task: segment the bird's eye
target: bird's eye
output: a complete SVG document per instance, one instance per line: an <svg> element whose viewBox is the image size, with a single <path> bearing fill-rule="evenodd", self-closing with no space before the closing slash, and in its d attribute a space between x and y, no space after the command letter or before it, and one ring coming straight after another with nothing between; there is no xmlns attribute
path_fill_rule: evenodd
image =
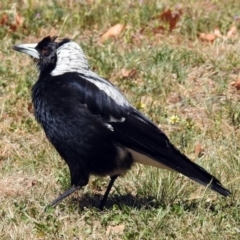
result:
<svg viewBox="0 0 240 240"><path fill-rule="evenodd" d="M43 48L42 53L44 55L48 55L49 53L49 52L48 48Z"/></svg>

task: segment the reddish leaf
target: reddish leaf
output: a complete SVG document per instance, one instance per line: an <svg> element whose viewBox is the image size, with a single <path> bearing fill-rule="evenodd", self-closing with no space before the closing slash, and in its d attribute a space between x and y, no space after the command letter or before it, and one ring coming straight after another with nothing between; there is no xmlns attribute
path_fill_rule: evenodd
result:
<svg viewBox="0 0 240 240"><path fill-rule="evenodd" d="M9 28L14 32L15 31L20 27L23 25L24 19L24 18L17 13L16 12L15 19L15 20L13 24L10 24Z"/></svg>
<svg viewBox="0 0 240 240"><path fill-rule="evenodd" d="M15 18L13 22L11 23L9 23L8 15L5 13L4 13L0 21L0 25L3 25L8 26L10 30L14 32L15 31L20 27L23 25L24 19L22 16L17 13L15 14Z"/></svg>
<svg viewBox="0 0 240 240"><path fill-rule="evenodd" d="M203 155L203 151L204 151L202 147L201 143L197 143L195 146L195 153L196 157L201 157Z"/></svg>
<svg viewBox="0 0 240 240"><path fill-rule="evenodd" d="M175 27L176 29L176 26L178 22L179 21L182 14L182 10L181 9L177 11L172 12L169 8L168 10L167 10L161 14L159 18L163 21L169 24L169 29L170 33Z"/></svg>
<svg viewBox="0 0 240 240"><path fill-rule="evenodd" d="M8 20L8 17L6 13L4 13L0 21L0 25L6 25Z"/></svg>
<svg viewBox="0 0 240 240"><path fill-rule="evenodd" d="M240 77L237 81L233 82L229 83L238 90L240 90Z"/></svg>

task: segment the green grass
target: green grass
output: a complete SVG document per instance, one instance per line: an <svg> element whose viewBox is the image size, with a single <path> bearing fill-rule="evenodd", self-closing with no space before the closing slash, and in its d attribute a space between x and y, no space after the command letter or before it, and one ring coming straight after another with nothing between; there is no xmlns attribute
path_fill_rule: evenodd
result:
<svg viewBox="0 0 240 240"><path fill-rule="evenodd" d="M109 0L91 1L40 1L32 0L15 2L9 0L0 2L0 21L5 12L8 16L8 25L0 25L0 172L0 239L168 239L240 239L240 193L239 189L240 175L240 114L239 93L229 84L239 78L240 59L239 55L240 5L237 1L200 0L184 1L113 1ZM51 201L69 186L69 175L67 167L47 140L34 118L31 107L30 90L37 78L37 72L30 58L12 51L11 46L17 43L37 42L48 34L71 38L80 44L88 57L91 68L118 86L133 104L142 111L164 130L174 144L196 162L220 179L223 184L233 192L230 198L224 198L180 175L155 168L136 165L124 176L118 179L111 193L105 210L101 213L96 209L108 182L108 178L92 177L87 187L65 200L55 208L45 208ZM153 29L165 23L156 18L168 7L173 10L181 8L183 13L176 27L172 32L154 33ZM199 39L199 32L212 33L217 26L224 36L233 24L238 28L236 35L229 39L217 39L212 43L204 42ZM100 36L111 26L118 23L129 26L115 39L110 39L103 43L99 43ZM14 21L16 12L25 19L23 25L12 32L9 26ZM133 77L128 78L121 75L124 69L136 71ZM195 153L195 147L199 142L204 150L198 157Z"/></svg>

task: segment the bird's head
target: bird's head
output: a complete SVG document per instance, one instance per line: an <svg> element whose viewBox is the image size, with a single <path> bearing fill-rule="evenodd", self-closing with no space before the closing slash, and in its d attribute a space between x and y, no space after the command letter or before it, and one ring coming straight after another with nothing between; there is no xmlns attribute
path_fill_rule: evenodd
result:
<svg viewBox="0 0 240 240"><path fill-rule="evenodd" d="M83 72L89 69L88 62L80 46L76 43L66 38L58 42L56 41L57 37L51 37L49 36L42 39L39 43L35 44L21 44L13 46L14 50L25 53L33 57L37 64L39 70L41 74L45 75L46 74L50 74L54 76L56 75L60 75L66 72Z"/></svg>

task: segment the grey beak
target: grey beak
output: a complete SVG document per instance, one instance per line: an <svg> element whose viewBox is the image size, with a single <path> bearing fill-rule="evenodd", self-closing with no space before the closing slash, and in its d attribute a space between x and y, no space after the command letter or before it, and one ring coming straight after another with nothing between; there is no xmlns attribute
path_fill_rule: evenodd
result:
<svg viewBox="0 0 240 240"><path fill-rule="evenodd" d="M20 45L16 45L12 47L15 50L20 52L25 53L33 57L34 58L39 59L39 54L35 47L38 45L36 44L18 44Z"/></svg>

